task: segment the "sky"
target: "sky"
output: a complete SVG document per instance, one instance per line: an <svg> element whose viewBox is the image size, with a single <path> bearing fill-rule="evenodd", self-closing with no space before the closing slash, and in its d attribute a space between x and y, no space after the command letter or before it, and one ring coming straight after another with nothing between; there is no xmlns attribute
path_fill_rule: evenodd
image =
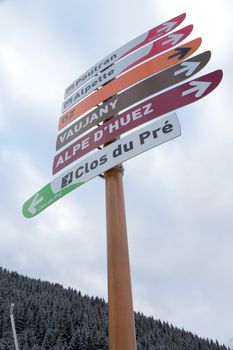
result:
<svg viewBox="0 0 233 350"><path fill-rule="evenodd" d="M195 26L187 41L202 36L203 42L197 53L212 50L211 62L196 76L200 76L221 68L224 74L223 81L211 94L199 101L176 111L181 125L182 136L125 162L124 185L134 309L205 338L210 338L226 345L233 336L233 217L232 213L233 177L232 152L233 146L232 131L233 127L231 90L233 81L232 60L233 5L232 0L179 1L169 0L117 0L80 1L70 0L20 0L2 0L0 4L0 131L1 138L0 157L1 198L0 211L0 265L24 275L69 286L91 296L107 297L105 190L104 180L98 177L64 197L32 219L25 219L22 214L22 204L52 179L52 164L54 156L58 122L65 88L89 68L125 43L157 25L185 12L187 16L180 28L190 24Z"/></svg>

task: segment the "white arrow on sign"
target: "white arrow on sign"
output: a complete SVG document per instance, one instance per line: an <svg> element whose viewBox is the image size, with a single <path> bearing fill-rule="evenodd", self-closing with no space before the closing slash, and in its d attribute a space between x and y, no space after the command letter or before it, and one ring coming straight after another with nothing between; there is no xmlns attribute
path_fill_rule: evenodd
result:
<svg viewBox="0 0 233 350"><path fill-rule="evenodd" d="M182 96L185 96L194 92L196 92L195 97L198 97L202 96L207 89L211 84L211 82L197 81L193 81L188 84L195 87L192 88L187 90L182 93Z"/></svg>
<svg viewBox="0 0 233 350"><path fill-rule="evenodd" d="M41 203L44 199L44 197L43 196L39 197L40 194L38 192L33 199L29 207L28 206L28 211L32 214L34 215L36 212L36 206Z"/></svg>
<svg viewBox="0 0 233 350"><path fill-rule="evenodd" d="M157 31L157 32L161 32L163 31L167 32L171 31L176 24L178 22L168 22L164 23L162 28L158 30Z"/></svg>
<svg viewBox="0 0 233 350"><path fill-rule="evenodd" d="M174 71L174 76L176 76L185 72L185 76L191 76L195 70L200 64L202 62L194 62L188 61L190 62L184 62L179 65L185 67L180 69L175 72Z"/></svg>
<svg viewBox="0 0 233 350"><path fill-rule="evenodd" d="M183 36L183 34L172 34L168 36L169 39L162 43L162 47L163 46L170 43L173 45L176 45Z"/></svg>

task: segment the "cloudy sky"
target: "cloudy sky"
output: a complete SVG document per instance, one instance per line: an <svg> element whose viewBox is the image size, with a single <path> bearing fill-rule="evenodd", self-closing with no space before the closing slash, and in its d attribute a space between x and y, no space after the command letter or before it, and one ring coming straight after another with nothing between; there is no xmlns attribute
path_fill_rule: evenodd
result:
<svg viewBox="0 0 233 350"><path fill-rule="evenodd" d="M188 14L183 25L194 24L194 30L187 40L202 36L203 42L197 53L212 50L211 62L197 76L203 75L220 68L224 73L223 81L214 92L198 102L176 111L181 124L182 136L129 161L125 165L124 182L133 293L135 310L181 327L205 338L217 339L226 344L233 335L233 217L232 213L233 177L232 153L233 145L232 132L233 128L231 91L233 82L232 63L232 21L233 5L232 0L179 1L169 0L100 0L96 1L68 0L6 0L0 2L0 132L1 137L0 160L1 197L0 212L0 265L28 276L59 283L78 289L84 294L103 297L107 300L105 209L104 180L96 178L60 200L34 218L28 220L22 216L21 210L24 202L52 179L52 163L55 152L55 143L64 90L71 82L98 61L125 43L151 28L184 12Z"/></svg>

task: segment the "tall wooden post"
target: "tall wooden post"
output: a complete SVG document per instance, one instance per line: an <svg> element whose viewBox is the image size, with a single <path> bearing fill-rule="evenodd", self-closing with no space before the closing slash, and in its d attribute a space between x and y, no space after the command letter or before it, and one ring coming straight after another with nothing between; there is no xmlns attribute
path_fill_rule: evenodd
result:
<svg viewBox="0 0 233 350"><path fill-rule="evenodd" d="M109 333L109 350L136 350L136 343L135 328L131 284L127 234L124 200L123 179L123 172L121 167L117 167L105 172L106 200L107 241L107 254L108 276L108 311Z"/></svg>

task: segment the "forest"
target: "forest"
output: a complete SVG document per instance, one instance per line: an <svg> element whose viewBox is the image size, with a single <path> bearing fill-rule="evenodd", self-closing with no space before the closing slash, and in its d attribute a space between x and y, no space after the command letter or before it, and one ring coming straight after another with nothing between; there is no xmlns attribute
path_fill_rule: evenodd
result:
<svg viewBox="0 0 233 350"><path fill-rule="evenodd" d="M0 350L11 350L15 349L10 317L10 305L14 302L14 317L19 346L20 350L108 350L107 304L103 298L84 295L71 288L66 289L61 285L22 276L16 272L12 272L0 267ZM135 313L137 350L227 350L226 346L221 346L218 342L208 339L202 339L189 332L151 317L147 317L141 313Z"/></svg>

